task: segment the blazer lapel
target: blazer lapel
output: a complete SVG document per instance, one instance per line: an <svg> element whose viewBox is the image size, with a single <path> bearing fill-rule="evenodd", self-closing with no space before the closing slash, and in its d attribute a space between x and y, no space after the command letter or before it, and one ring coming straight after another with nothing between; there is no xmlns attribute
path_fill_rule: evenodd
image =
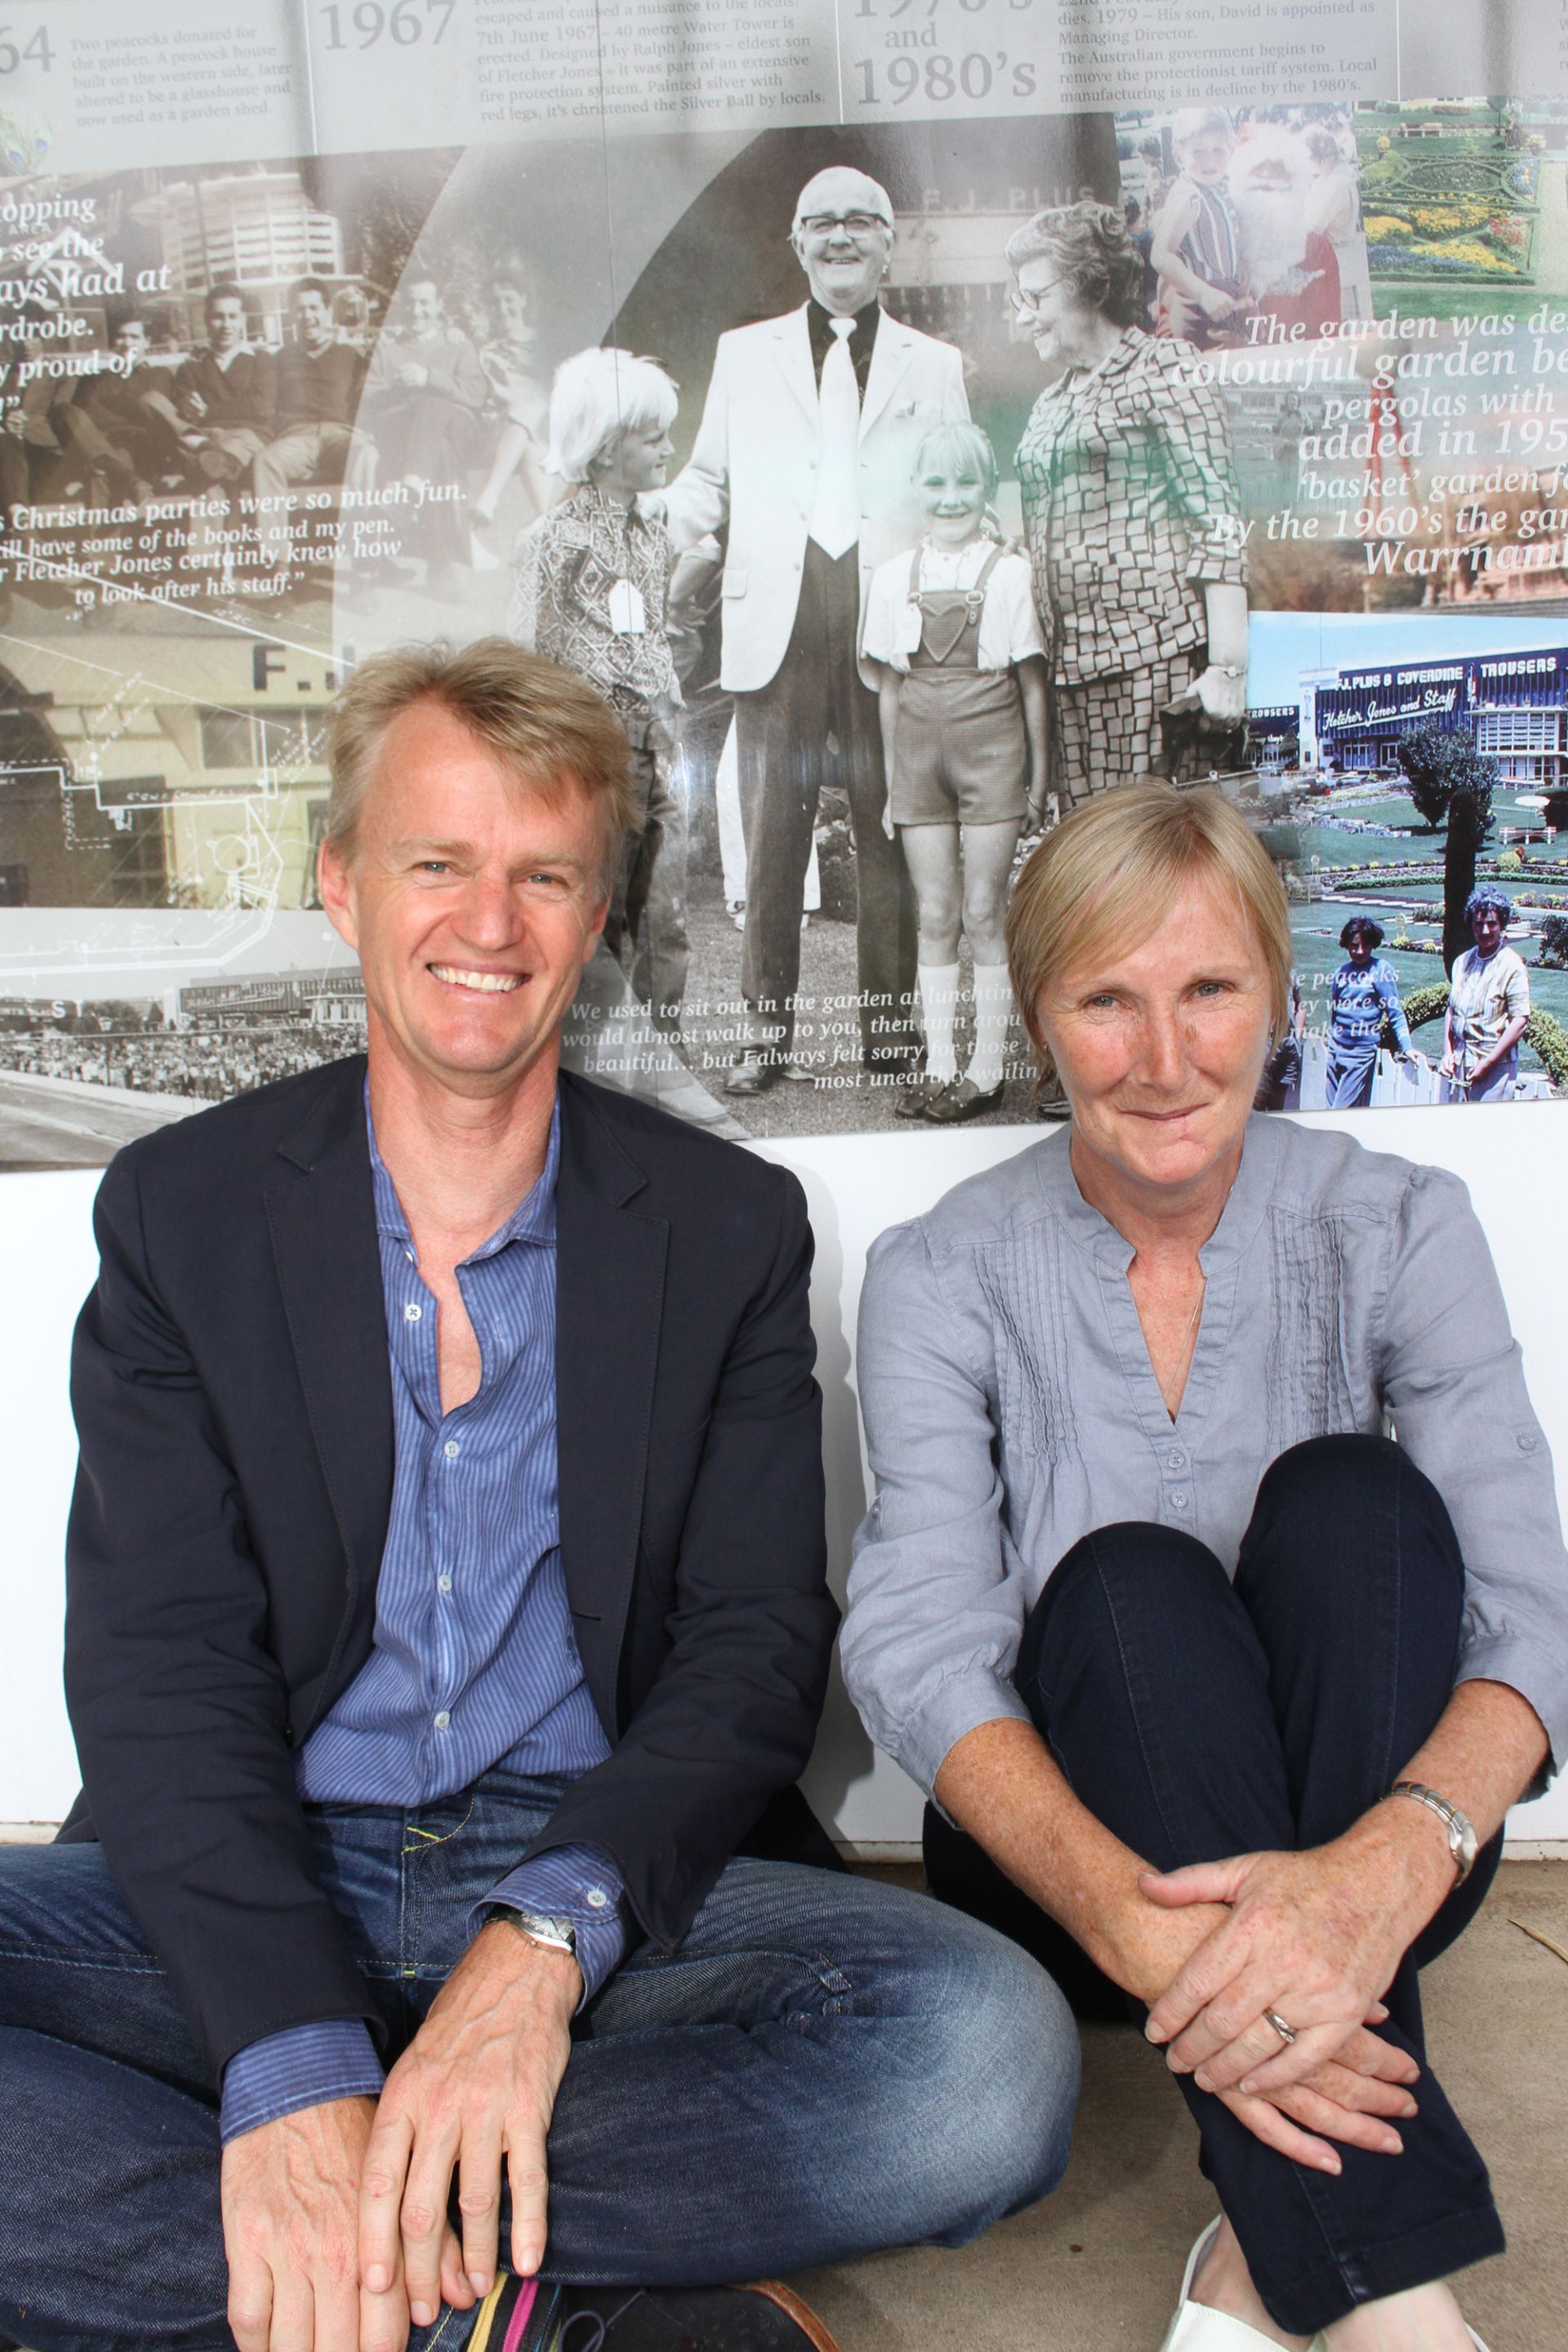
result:
<svg viewBox="0 0 1568 2352"><path fill-rule="evenodd" d="M647 1181L595 1104L592 1090L562 1075L562 1143L557 1204L557 1391L559 1515L564 1576L584 1675L608 1737L616 1738L619 1659L636 1568L663 1301L668 1223L628 1206Z"/></svg>
<svg viewBox="0 0 1568 2352"><path fill-rule="evenodd" d="M358 1055L342 1066L342 1080L320 1099L300 1127L279 1147L281 1163L265 1193L274 1255L304 1401L349 1568L351 1595L374 1591L385 1537L394 1477L394 1421L384 1303L363 1097L364 1061Z"/></svg>
<svg viewBox="0 0 1568 2352"><path fill-rule="evenodd" d="M782 375L816 433L820 428L820 413L805 305L773 322L773 350Z"/></svg>
<svg viewBox="0 0 1568 2352"><path fill-rule="evenodd" d="M889 402L898 384L909 366L915 345L914 335L883 310L873 345L861 412L861 438L869 431Z"/></svg>

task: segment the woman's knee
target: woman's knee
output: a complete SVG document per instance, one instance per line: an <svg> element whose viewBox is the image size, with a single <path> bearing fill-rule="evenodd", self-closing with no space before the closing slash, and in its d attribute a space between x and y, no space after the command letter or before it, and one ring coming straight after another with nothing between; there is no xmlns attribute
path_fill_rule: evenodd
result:
<svg viewBox="0 0 1568 2352"><path fill-rule="evenodd" d="M1380 1572L1406 1578L1417 1564L1430 1575L1446 1575L1456 1598L1462 1592L1463 1563L1446 1505L1435 1486L1395 1442L1382 1436L1343 1432L1306 1440L1275 1459L1260 1482L1254 1514L1242 1546L1238 1582L1249 1591L1264 1577L1276 1587L1292 1580L1305 1587L1319 1608L1331 1604L1342 1585L1349 1601L1364 1600Z"/></svg>
<svg viewBox="0 0 1568 2352"><path fill-rule="evenodd" d="M1405 1470L1419 1479L1422 1475L1390 1438L1354 1432L1323 1434L1297 1444L1275 1458L1265 1472L1258 1491L1257 1508L1271 1507L1306 1516L1321 1516L1326 1508L1374 1509L1395 1492Z"/></svg>
<svg viewBox="0 0 1568 2352"><path fill-rule="evenodd" d="M1080 1654L1085 1644L1120 1655L1125 1629L1132 1622L1157 1636L1164 1626L1174 1642L1188 1636L1205 1608L1228 1597L1228 1580L1215 1554L1186 1531L1150 1522L1129 1521L1092 1530L1064 1554L1026 1620L1015 1677L1022 1693L1048 1675L1047 1658L1069 1647Z"/></svg>

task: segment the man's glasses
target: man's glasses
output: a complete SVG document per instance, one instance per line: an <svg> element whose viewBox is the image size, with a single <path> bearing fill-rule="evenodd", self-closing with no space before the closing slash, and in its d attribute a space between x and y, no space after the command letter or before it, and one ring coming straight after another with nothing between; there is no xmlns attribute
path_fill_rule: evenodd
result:
<svg viewBox="0 0 1568 2352"><path fill-rule="evenodd" d="M879 216L855 210L841 215L817 214L802 218L796 225L803 236L824 239L840 227L858 240L873 235L889 233L889 224Z"/></svg>

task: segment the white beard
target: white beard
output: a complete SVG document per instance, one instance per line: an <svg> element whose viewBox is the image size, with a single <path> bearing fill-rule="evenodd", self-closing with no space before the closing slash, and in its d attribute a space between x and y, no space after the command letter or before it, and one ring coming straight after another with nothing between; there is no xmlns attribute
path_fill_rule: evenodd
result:
<svg viewBox="0 0 1568 2352"><path fill-rule="evenodd" d="M1306 232L1301 222L1305 191L1243 188L1236 191L1235 199L1241 224L1241 266L1243 280L1251 295L1260 299L1271 294L1300 295L1318 274L1304 268Z"/></svg>

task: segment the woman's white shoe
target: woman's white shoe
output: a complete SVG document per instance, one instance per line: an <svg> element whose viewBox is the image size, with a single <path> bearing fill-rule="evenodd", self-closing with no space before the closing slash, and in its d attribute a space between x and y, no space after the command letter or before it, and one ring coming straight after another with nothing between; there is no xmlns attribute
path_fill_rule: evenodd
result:
<svg viewBox="0 0 1568 2352"><path fill-rule="evenodd" d="M1279 2352L1275 2341L1235 2316L1190 2300L1190 2289L1202 2262L1221 2225L1218 2216L1200 2234L1191 2250L1184 2274L1179 2303L1160 2352L1257 2352L1259 2347L1271 2347L1271 2352ZM1307 2352L1328 2352L1321 2332L1312 2338ZM1488 2347L1473 2328L1468 2329L1476 2352L1488 2352Z"/></svg>
<svg viewBox="0 0 1568 2352"><path fill-rule="evenodd" d="M1277 2343L1238 2318L1190 2299L1190 2289L1198 2269L1221 2223L1217 2217L1198 2237L1189 2255L1182 2284L1180 2301L1162 2347L1162 2352L1279 2352ZM1321 2347L1315 2344L1310 2352L1321 2352Z"/></svg>

